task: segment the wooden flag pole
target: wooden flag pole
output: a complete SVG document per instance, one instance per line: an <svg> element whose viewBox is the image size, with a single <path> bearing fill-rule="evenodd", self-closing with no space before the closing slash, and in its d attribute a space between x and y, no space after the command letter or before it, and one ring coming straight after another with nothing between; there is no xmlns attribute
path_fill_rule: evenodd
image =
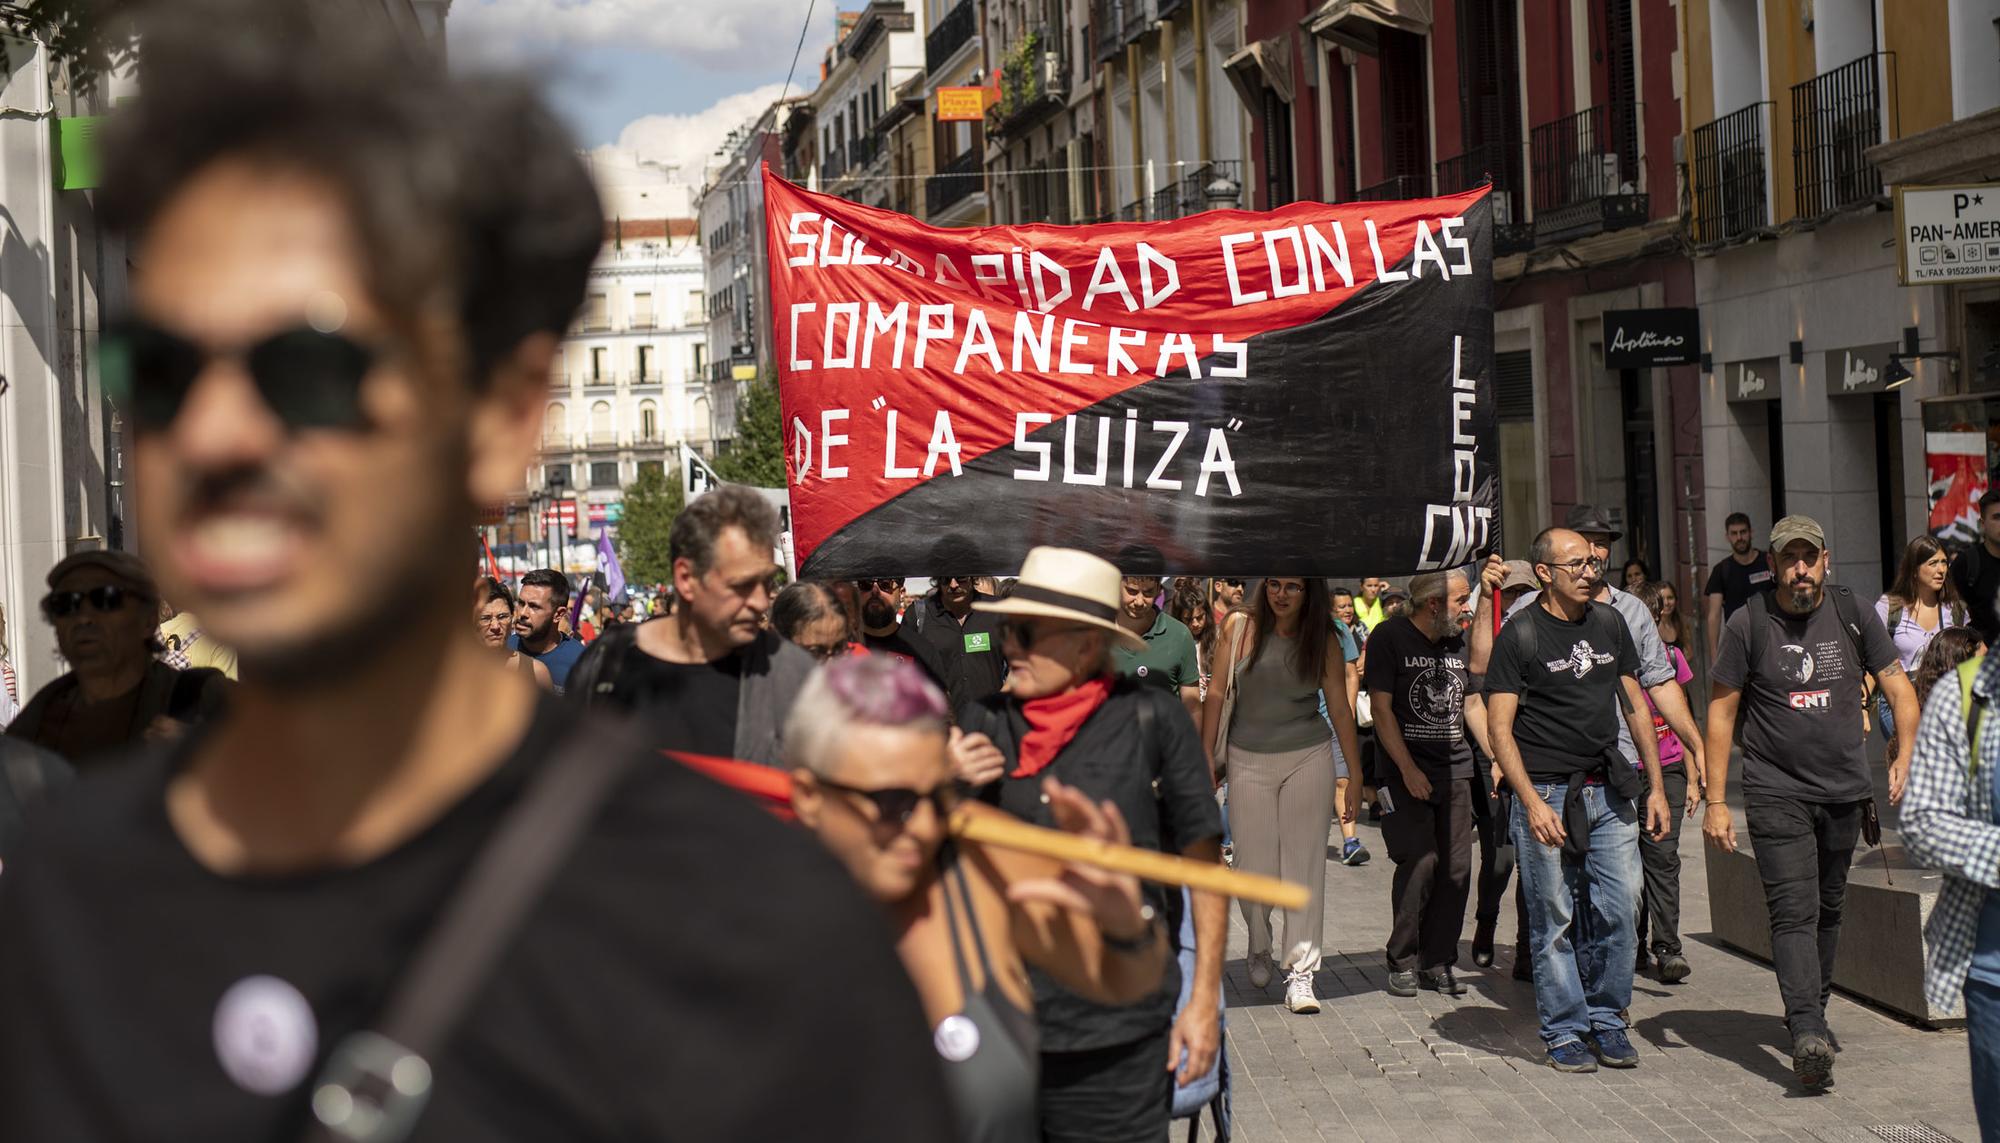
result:
<svg viewBox="0 0 2000 1143"><path fill-rule="evenodd" d="M1233 870L1224 866L1075 835L993 815L973 815L962 811L952 814L950 828L952 835L985 844L1014 849L1133 875L1147 881L1225 895L1285 909L1300 910L1307 908L1311 897L1306 885Z"/></svg>

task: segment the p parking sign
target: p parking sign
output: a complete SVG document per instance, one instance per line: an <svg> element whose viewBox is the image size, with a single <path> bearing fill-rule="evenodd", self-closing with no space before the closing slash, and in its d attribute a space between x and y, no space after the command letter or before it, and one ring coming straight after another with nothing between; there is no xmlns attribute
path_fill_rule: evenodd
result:
<svg viewBox="0 0 2000 1143"><path fill-rule="evenodd" d="M2000 183L1943 186L1898 186L1895 191L1895 215L1899 252L1899 283L1908 286L1989 281L2000 281Z"/></svg>

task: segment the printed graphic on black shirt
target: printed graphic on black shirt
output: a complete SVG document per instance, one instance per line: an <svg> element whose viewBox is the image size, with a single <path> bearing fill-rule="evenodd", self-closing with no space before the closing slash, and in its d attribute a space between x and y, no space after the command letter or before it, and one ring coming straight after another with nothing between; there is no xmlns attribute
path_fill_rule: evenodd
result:
<svg viewBox="0 0 2000 1143"><path fill-rule="evenodd" d="M1390 698L1390 709L1412 761L1430 777L1470 777L1472 758L1463 723L1463 703L1470 684L1464 637L1455 633L1433 644L1407 617L1396 617L1379 626L1373 637L1363 685L1371 692L1381 691Z"/></svg>

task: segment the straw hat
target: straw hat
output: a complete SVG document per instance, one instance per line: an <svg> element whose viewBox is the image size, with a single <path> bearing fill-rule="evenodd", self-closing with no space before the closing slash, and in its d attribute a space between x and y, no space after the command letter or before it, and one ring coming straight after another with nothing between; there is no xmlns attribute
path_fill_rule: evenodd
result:
<svg viewBox="0 0 2000 1143"><path fill-rule="evenodd" d="M1119 626L1116 619L1121 612L1121 573L1111 562L1078 550L1038 546L1028 553L1015 586L1005 600L973 603L974 610L1009 616L1058 618L1102 629L1114 635L1120 647L1139 652L1146 646L1143 638Z"/></svg>

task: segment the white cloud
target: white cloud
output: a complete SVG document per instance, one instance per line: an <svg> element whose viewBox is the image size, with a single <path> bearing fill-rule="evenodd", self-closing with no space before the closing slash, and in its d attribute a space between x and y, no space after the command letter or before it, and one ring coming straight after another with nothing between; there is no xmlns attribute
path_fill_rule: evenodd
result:
<svg viewBox="0 0 2000 1143"><path fill-rule="evenodd" d="M780 95L781 84L771 84L724 97L707 108L694 113L647 115L624 126L615 148L636 155L639 159L677 168L682 181L700 182L703 166L731 132L755 119Z"/></svg>
<svg viewBox="0 0 2000 1143"><path fill-rule="evenodd" d="M787 61L812 0L456 0L449 22L455 49L462 44L477 53L548 54L562 47L611 47L655 50L671 57L716 68L757 65L768 68L781 45ZM822 2L812 6L813 27L822 34L808 36L808 49L829 39L834 5ZM817 66L817 54L801 57L800 67L809 71Z"/></svg>

